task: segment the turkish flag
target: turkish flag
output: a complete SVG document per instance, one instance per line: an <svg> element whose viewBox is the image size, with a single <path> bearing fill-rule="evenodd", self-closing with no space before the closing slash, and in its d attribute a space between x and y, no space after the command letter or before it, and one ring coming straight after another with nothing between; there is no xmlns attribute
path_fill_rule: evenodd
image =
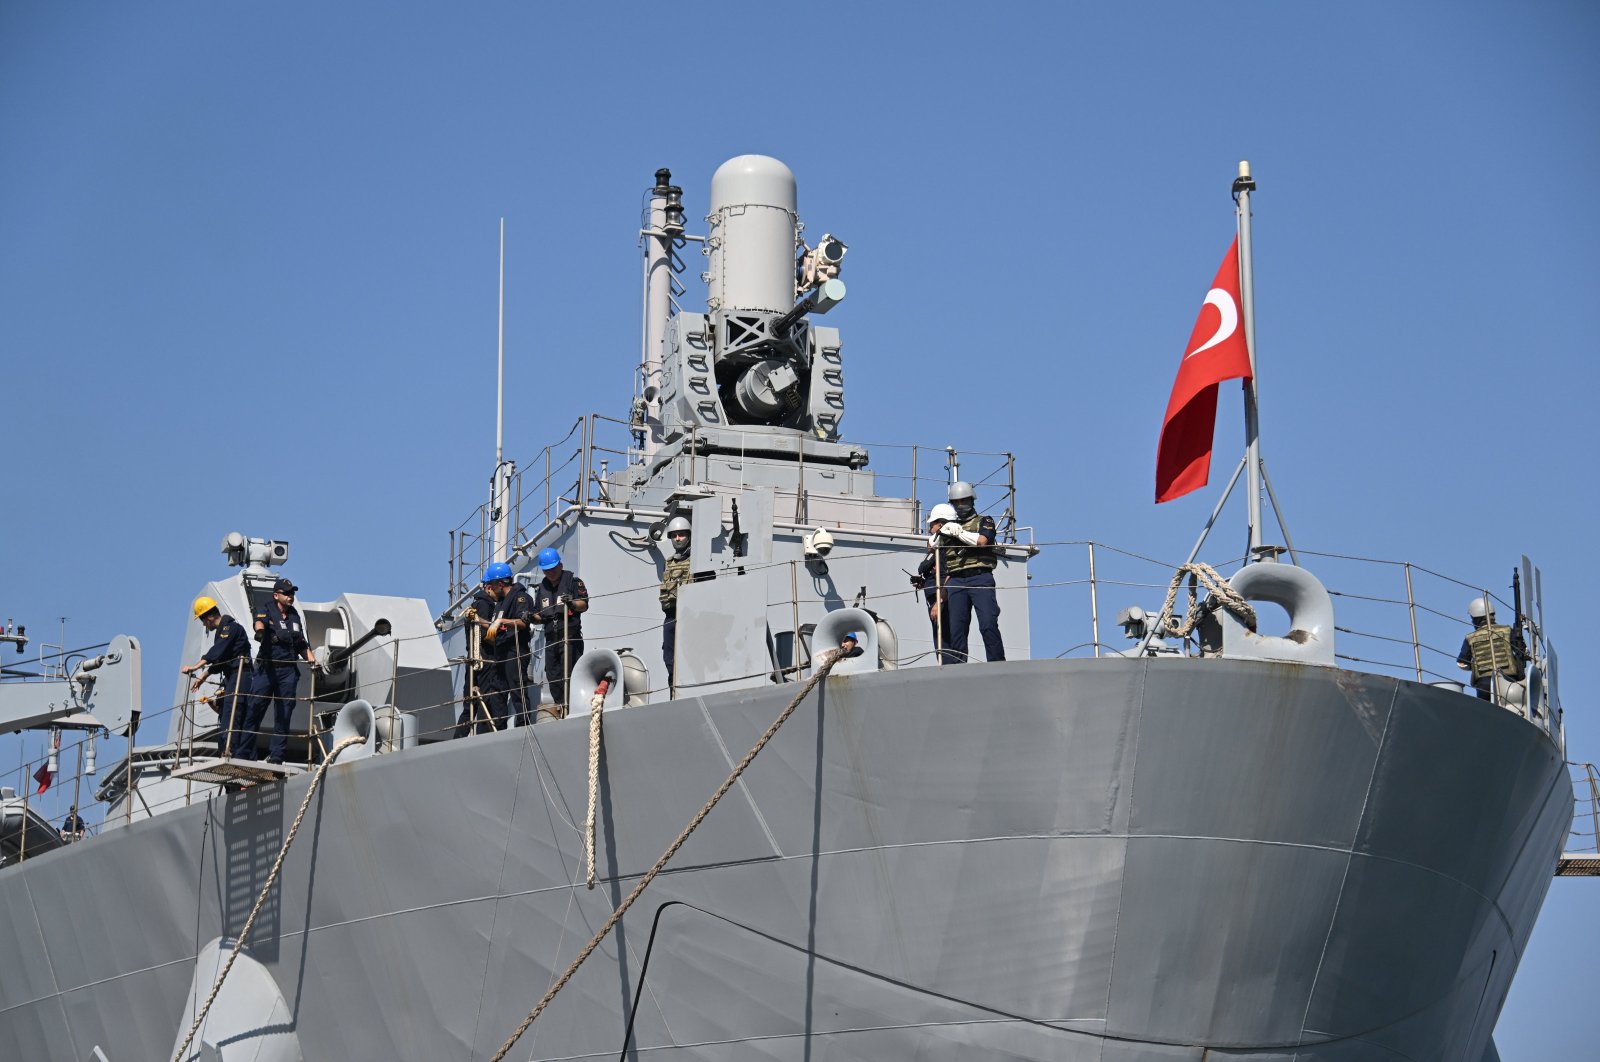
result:
<svg viewBox="0 0 1600 1062"><path fill-rule="evenodd" d="M47 764L41 764L37 771L33 775L34 780L38 783L38 793L41 794L48 789L53 780L53 775L50 771Z"/></svg>
<svg viewBox="0 0 1600 1062"><path fill-rule="evenodd" d="M1158 504L1182 496L1208 483L1217 402L1217 386L1222 380L1253 376L1242 323L1237 237L1228 251L1207 294L1175 380L1158 445L1155 500Z"/></svg>

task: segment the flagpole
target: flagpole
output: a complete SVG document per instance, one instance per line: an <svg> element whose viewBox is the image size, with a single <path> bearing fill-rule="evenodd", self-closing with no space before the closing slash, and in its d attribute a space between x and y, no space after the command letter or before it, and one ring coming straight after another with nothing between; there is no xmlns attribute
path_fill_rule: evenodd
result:
<svg viewBox="0 0 1600 1062"><path fill-rule="evenodd" d="M1250 197L1256 187L1247 159L1239 162L1239 175L1231 187L1236 205L1240 274L1240 297L1246 345L1250 361L1251 375L1242 381L1245 414L1247 491L1249 546L1246 564L1262 558L1262 492L1258 412L1256 349L1253 304L1253 255L1252 251Z"/></svg>

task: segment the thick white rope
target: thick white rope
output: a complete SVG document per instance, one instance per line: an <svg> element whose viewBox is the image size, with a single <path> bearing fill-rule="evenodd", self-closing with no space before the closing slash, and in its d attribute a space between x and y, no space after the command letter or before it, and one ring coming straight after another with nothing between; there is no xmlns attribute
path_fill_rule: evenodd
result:
<svg viewBox="0 0 1600 1062"><path fill-rule="evenodd" d="M603 687L592 696L590 706L589 735L589 746L588 813L585 838L587 869L586 888L592 890L596 884L596 827L598 792L599 757L602 733L601 725L605 691Z"/></svg>
<svg viewBox="0 0 1600 1062"><path fill-rule="evenodd" d="M344 749L367 740L360 736L352 736L342 741L334 747L314 775L301 806L283 843L262 889L226 962L181 1046L175 1054L173 1062L181 1062L202 1025L236 959L243 948L255 921L281 869L288 851L295 838L324 774Z"/></svg>
<svg viewBox="0 0 1600 1062"><path fill-rule="evenodd" d="M582 964L601 943L625 913L666 865L813 689L822 681L841 658L837 652L824 660L787 706L734 769L718 789L609 917L594 936L488 1062L501 1062L542 1012L574 975Z"/></svg>
<svg viewBox="0 0 1600 1062"><path fill-rule="evenodd" d="M1197 606L1197 588L1191 585L1188 597L1188 606L1183 623L1175 622L1171 616L1180 584L1186 574L1194 574L1218 600L1252 630L1256 629L1257 619L1254 608L1227 583L1217 571L1207 564L1197 562L1182 565L1176 570L1157 620L1157 628L1165 636L1183 638L1193 630L1200 618Z"/></svg>

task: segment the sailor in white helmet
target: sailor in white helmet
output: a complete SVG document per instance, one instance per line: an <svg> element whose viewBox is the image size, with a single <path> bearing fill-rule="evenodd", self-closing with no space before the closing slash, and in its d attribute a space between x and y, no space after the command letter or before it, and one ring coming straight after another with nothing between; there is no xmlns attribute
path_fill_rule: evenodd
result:
<svg viewBox="0 0 1600 1062"><path fill-rule="evenodd" d="M1495 623L1492 604L1480 596L1469 603L1468 612L1475 629L1464 638L1457 660L1458 666L1470 671L1472 684L1480 699L1492 700L1496 673L1508 681L1518 681L1523 677L1527 654L1521 630Z"/></svg>
<svg viewBox="0 0 1600 1062"><path fill-rule="evenodd" d="M691 523L684 516L674 516L667 524L664 532L673 552L666 558L659 594L660 604L664 614L662 648L670 692L674 682L675 662L675 634L678 591L683 585L693 580L690 565Z"/></svg>
<svg viewBox="0 0 1600 1062"><path fill-rule="evenodd" d="M951 655L948 617L949 613L943 604L946 579L946 550L940 546L941 540L940 529L947 523L957 519L954 507L947 503L938 503L930 509L927 519L929 533L928 551L911 580L912 587L922 590L928 610L934 643L940 663L956 662Z"/></svg>
<svg viewBox="0 0 1600 1062"><path fill-rule="evenodd" d="M967 649L972 613L976 613L988 661L1004 661L1005 652L998 626L1000 612L993 573L998 561L996 548L997 532L993 517L976 512L974 489L970 483L958 481L949 486L948 498L956 513L956 520L947 522L938 530L947 568L945 607L949 611L950 661L963 663L969 659Z"/></svg>

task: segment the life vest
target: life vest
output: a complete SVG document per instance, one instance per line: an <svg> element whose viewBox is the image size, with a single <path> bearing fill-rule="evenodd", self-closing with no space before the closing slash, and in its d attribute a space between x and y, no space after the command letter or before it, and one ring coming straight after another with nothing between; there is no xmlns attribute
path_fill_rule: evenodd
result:
<svg viewBox="0 0 1600 1062"><path fill-rule="evenodd" d="M670 557L666 562L660 589L659 598L663 612L670 612L676 609L678 593L681 586L691 581L690 561L687 555Z"/></svg>

